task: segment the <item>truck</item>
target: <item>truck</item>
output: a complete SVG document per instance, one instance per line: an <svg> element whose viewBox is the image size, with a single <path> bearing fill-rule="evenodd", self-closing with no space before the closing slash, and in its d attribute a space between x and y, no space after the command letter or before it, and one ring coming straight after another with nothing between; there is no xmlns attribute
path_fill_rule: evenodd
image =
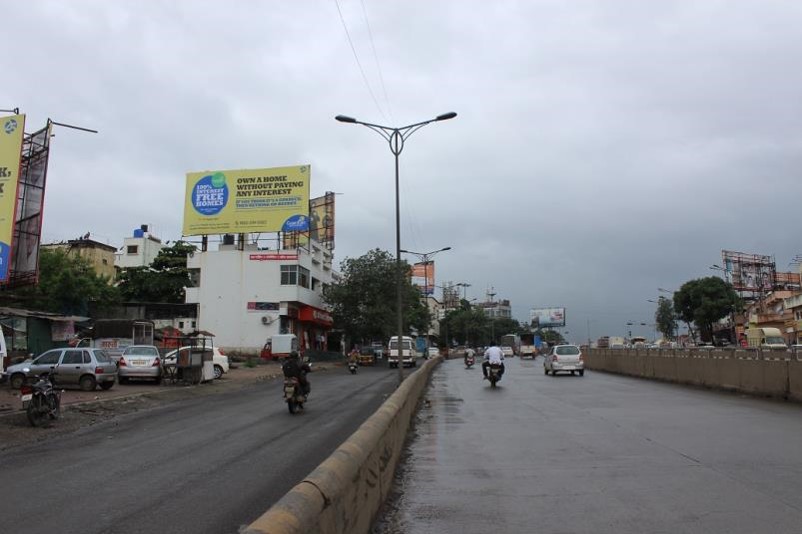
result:
<svg viewBox="0 0 802 534"><path fill-rule="evenodd" d="M521 341L521 337L517 334L508 334L502 336L499 344L503 351L503 347L511 347L513 355L520 355Z"/></svg>
<svg viewBox="0 0 802 534"><path fill-rule="evenodd" d="M537 350L535 344L535 337L533 333L525 333L520 335L520 357L523 358L527 357L534 358L537 354Z"/></svg>
<svg viewBox="0 0 802 534"><path fill-rule="evenodd" d="M394 336L390 338L388 345L389 349L388 358L388 364L390 368L398 368L399 362L405 367L416 367L416 352L414 342L412 338L408 336L403 336L401 346L401 355L399 360L398 336Z"/></svg>
<svg viewBox="0 0 802 534"><path fill-rule="evenodd" d="M267 360L286 358L293 351L299 352L298 337L294 334L279 334L271 336L267 339L260 353L260 358Z"/></svg>
<svg viewBox="0 0 802 534"><path fill-rule="evenodd" d="M751 348L756 348L772 350L787 350L787 346L779 328L750 328L746 330L747 346Z"/></svg>
<svg viewBox="0 0 802 534"><path fill-rule="evenodd" d="M614 349L621 349L626 348L626 341L624 337L618 336L609 336L609 348Z"/></svg>

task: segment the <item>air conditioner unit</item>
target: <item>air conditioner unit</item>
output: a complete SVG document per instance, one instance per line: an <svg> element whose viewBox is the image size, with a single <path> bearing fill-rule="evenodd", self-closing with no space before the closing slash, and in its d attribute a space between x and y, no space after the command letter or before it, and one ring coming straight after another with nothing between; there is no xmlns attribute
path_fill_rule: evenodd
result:
<svg viewBox="0 0 802 534"><path fill-rule="evenodd" d="M266 316L262 316L261 321L263 325L270 325L273 321L274 323L275 318L270 316L264 315Z"/></svg>

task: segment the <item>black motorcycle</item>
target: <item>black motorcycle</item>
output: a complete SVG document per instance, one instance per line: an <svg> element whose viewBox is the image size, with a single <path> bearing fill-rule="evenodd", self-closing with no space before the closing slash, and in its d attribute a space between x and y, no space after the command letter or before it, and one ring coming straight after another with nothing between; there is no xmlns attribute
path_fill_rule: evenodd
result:
<svg viewBox="0 0 802 534"><path fill-rule="evenodd" d="M21 386L21 397L23 409L26 410L27 417L31 425L35 427L40 427L45 425L49 421L58 419L60 416L60 411L61 391L54 386L53 372L49 374L41 377L34 384L26 383Z"/></svg>
<svg viewBox="0 0 802 534"><path fill-rule="evenodd" d="M348 368L351 374L357 374L358 370L358 364L355 362L348 362Z"/></svg>
<svg viewBox="0 0 802 534"><path fill-rule="evenodd" d="M499 364L491 364L488 368L488 378L491 384L491 388L495 388L498 381L500 381L502 376L501 367Z"/></svg>

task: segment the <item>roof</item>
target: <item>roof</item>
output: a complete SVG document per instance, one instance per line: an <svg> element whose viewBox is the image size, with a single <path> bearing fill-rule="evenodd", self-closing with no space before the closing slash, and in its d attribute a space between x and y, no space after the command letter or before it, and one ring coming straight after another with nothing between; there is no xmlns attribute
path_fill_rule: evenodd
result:
<svg viewBox="0 0 802 534"><path fill-rule="evenodd" d="M48 312L7 307L0 307L0 317L6 316L15 317L29 317L38 318L60 322L81 322L90 321L89 317L69 315L64 315Z"/></svg>

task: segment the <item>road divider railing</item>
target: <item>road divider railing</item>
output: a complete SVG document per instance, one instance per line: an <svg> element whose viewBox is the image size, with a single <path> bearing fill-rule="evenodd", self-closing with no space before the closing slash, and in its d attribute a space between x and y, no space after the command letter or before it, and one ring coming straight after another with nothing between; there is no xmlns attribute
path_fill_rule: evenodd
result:
<svg viewBox="0 0 802 534"><path fill-rule="evenodd" d="M606 349L589 349L585 355L585 364L588 369L658 380L798 401L802 402L802 361L797 353L778 351L719 350L698 350Z"/></svg>
<svg viewBox="0 0 802 534"><path fill-rule="evenodd" d="M407 377L403 382L372 416L320 465L260 517L242 531L246 534L357 534L369 532L379 510L391 490L396 467L403 451L410 423L433 370L442 360L442 355L426 361L418 370Z"/></svg>

